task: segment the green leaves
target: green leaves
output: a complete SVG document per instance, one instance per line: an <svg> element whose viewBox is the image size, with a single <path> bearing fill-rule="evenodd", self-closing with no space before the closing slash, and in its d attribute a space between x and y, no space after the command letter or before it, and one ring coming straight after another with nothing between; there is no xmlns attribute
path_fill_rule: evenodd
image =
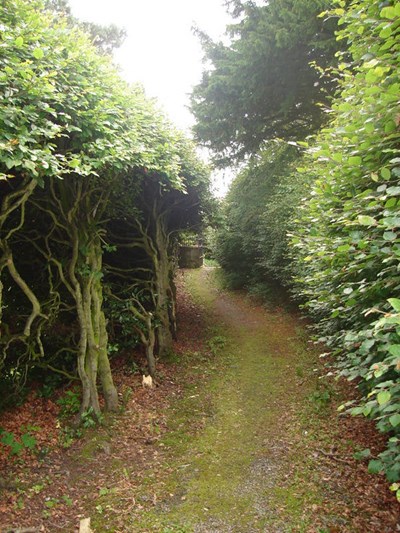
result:
<svg viewBox="0 0 400 533"><path fill-rule="evenodd" d="M367 215L359 215L357 219L359 224L361 225L368 226L373 226L377 225L377 221L372 217Z"/></svg>
<svg viewBox="0 0 400 533"><path fill-rule="evenodd" d="M378 393L377 398L378 404L381 406L385 404L389 401L391 397L391 393L388 391L382 391Z"/></svg>
<svg viewBox="0 0 400 533"><path fill-rule="evenodd" d="M73 168L74 169L78 168L81 163L81 161L79 159L75 158L68 162L69 167Z"/></svg>
<svg viewBox="0 0 400 533"><path fill-rule="evenodd" d="M283 142L275 142L269 144L244 168L231 185L224 207L225 223L218 234L215 252L233 287L245 286L255 291L262 297L268 293L268 282L273 279L285 283L290 273L286 270L288 239L286 235L290 219L303 198L306 185L310 178L305 174L293 176L294 168L299 161L300 156L297 149Z"/></svg>
<svg viewBox="0 0 400 533"><path fill-rule="evenodd" d="M392 187L388 187L386 190L386 194L390 196L399 196L400 194L400 187L398 186L394 186ZM390 179L390 176L389 177Z"/></svg>
<svg viewBox="0 0 400 533"><path fill-rule="evenodd" d="M276 138L286 139L299 145L328 119L321 104L328 103L327 94L332 91L336 83L333 76L322 76L322 69L336 63L335 53L339 47L334 38L337 17L330 17L329 22L318 17L320 12L331 5L330 1L322 0L311 2L307 0L274 0L263 5L247 2L240 21L230 25L227 32L232 38L230 43L212 42L209 37L199 32L207 62L210 66L203 74L201 82L194 88L191 99L191 107L197 121L194 130L197 139L211 148L219 165L232 165L232 158L239 160L260 149L263 144Z"/></svg>
<svg viewBox="0 0 400 533"><path fill-rule="evenodd" d="M393 308L397 313L400 313L400 299L396 298L389 298L388 301Z"/></svg>
<svg viewBox="0 0 400 533"><path fill-rule="evenodd" d="M356 452L354 455L355 458L359 460L365 459L370 457L371 456L371 452L370 449L366 449L359 452Z"/></svg>
<svg viewBox="0 0 400 533"><path fill-rule="evenodd" d="M65 32L65 22L60 14L56 16L47 10L40 11L41 0L31 4L20 0L5 0L5 8L1 13L1 21L6 29L1 33L7 53L0 55L0 72L4 71L7 75L0 78L0 94L4 97L0 109L3 137L9 141L0 153L0 164L10 171L21 166L35 179L42 182L44 176L66 176L72 172L81 176L100 175L102 167L109 173L145 166L152 172L160 173L171 186L184 189L180 179L180 158L178 150L179 137L139 87L130 87L123 81L108 59L98 54L87 35L78 27L71 27ZM53 148L59 145L59 138L70 139L68 149L72 154L58 153Z"/></svg>
<svg viewBox="0 0 400 533"><path fill-rule="evenodd" d="M380 12L380 17L382 18L391 19L395 19L395 18L400 16L400 7L398 3L396 6L390 7L392 6L384 7Z"/></svg>
<svg viewBox="0 0 400 533"><path fill-rule="evenodd" d="M387 241L392 241L396 239L397 238L397 234L393 232L389 231L390 232L384 232L383 235L383 239Z"/></svg>
<svg viewBox="0 0 400 533"><path fill-rule="evenodd" d="M389 417L390 424L391 424L393 428L395 428L400 425L400 414L397 413Z"/></svg>
<svg viewBox="0 0 400 533"><path fill-rule="evenodd" d="M398 97L400 86L398 59L400 44L398 19L400 7L398 2L388 2L381 8L377 2L362 0L347 4L338 38L349 43L349 55L342 56L339 69L340 91L332 106L332 124L319 134L309 158L308 172L317 175L311 195L305 201L291 232L294 236L293 251L298 294L306 302L305 306L318 323L319 334L337 355L338 371L349 379L360 380L364 396L351 411L355 415L367 416L376 420L379 431L398 435L400 428L400 301L398 297L400 285L400 188L399 155L400 131L398 127ZM371 472L385 472L390 482L400 478L398 463L399 441L389 439L387 450L371 461L369 468Z"/></svg>
<svg viewBox="0 0 400 533"><path fill-rule="evenodd" d="M36 438L34 437L29 433L24 433L21 437L21 441L24 447L30 450L34 450L36 446L37 442Z"/></svg>
<svg viewBox="0 0 400 533"><path fill-rule="evenodd" d="M360 166L362 163L362 158L359 156L350 156L348 160L349 165L354 166Z"/></svg>
<svg viewBox="0 0 400 533"><path fill-rule="evenodd" d="M33 51L33 55L35 59L39 60L43 58L44 56L44 51L40 48L35 48Z"/></svg>
<svg viewBox="0 0 400 533"><path fill-rule="evenodd" d="M368 472L372 474L377 474L381 473L384 469L384 465L383 465L382 461L373 459L375 460L371 460L368 465Z"/></svg>
<svg viewBox="0 0 400 533"><path fill-rule="evenodd" d="M34 450L36 446L37 442L36 438L28 432L22 434L20 440L17 438L13 432L6 432L0 428L0 443L1 443L8 448L10 455L20 455L24 449Z"/></svg>

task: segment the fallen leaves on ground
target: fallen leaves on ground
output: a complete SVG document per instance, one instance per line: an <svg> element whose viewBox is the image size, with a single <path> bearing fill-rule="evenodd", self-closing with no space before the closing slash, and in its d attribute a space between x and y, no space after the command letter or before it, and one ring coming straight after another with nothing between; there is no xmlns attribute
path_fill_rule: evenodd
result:
<svg viewBox="0 0 400 533"><path fill-rule="evenodd" d="M197 382L205 377L199 372L191 376L175 363L160 363L158 385L153 389L143 389L141 375L130 373L127 369L133 360L143 365L140 352L122 356L114 360L114 374L122 405L121 413L110 419L104 427L87 430L81 439L74 440L68 448L63 447L60 435L59 407L54 399L39 398L35 390L31 392L24 404L1 414L0 426L20 439L24 431L31 431L37 442L39 454L26 451L10 459L6 446L0 448L1 483L0 488L0 531L11 531L15 528L33 528L44 533L58 531L72 532L79 528L79 520L94 512L102 514L106 531L108 519L116 532L123 531L127 515L158 504L158 490L170 472L168 460L160 439L168 433L166 412L171 402L180 397L187 381ZM326 531L330 533L349 531L356 532L394 532L399 515L399 507L384 478L370 475L367 470L367 464L354 459L354 449L370 448L375 455L383 448L383 437L378 434L372 424L362 419L338 416L335 400L323 416L317 414L313 423L322 424L323 433L331 437L324 442L308 441L309 453L321 484L321 503L311 509L315 516L315 532ZM206 327L202 311L184 290L181 277L178 281L179 340L175 345L175 352L181 356L188 353L206 351ZM292 476L302 468L294 459L292 465L288 465L284 483L293 483ZM343 382L339 387L337 398L351 397L354 393L350 385ZM351 529L341 523L326 525L325 516L335 514L351 525ZM201 431L203 421L197 419L190 431ZM300 443L290 442L290 448L295 451ZM146 483L146 497L140 488ZM278 512L284 516L285 505ZM307 480L302 488L307 491Z"/></svg>

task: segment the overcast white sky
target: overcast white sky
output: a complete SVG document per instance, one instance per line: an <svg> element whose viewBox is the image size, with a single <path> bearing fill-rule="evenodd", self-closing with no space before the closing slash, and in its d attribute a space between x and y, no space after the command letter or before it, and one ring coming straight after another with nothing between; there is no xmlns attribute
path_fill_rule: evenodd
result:
<svg viewBox="0 0 400 533"><path fill-rule="evenodd" d="M195 121L187 108L192 87L200 81L202 69L202 51L198 38L193 35L192 28L195 24L215 39L222 37L226 26L231 20L223 4L223 0L69 0L73 14L80 19L103 24L115 24L126 29L128 36L121 48L115 52L115 60L120 65L123 77L130 82L142 82L148 96L156 97L174 124L179 128L188 132ZM220 174L217 187L225 188Z"/></svg>
<svg viewBox="0 0 400 533"><path fill-rule="evenodd" d="M156 96L179 128L186 128L193 123L190 113L184 108L188 103L187 95L200 79L202 68L201 62L202 56L201 48L197 38L193 34L191 28L195 23L213 37L221 36L229 19L221 0L70 0L73 14L82 19L104 24L114 23L127 30L128 36L124 44L115 54L116 61L121 65L124 77L129 81L141 81L150 96Z"/></svg>

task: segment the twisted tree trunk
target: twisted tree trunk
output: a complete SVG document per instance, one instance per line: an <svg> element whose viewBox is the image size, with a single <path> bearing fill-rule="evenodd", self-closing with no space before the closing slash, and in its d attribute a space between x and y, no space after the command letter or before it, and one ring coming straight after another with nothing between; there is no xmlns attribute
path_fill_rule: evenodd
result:
<svg viewBox="0 0 400 533"><path fill-rule="evenodd" d="M56 266L61 280L71 295L75 305L80 334L79 337L77 362L78 372L82 385L82 401L80 411L80 417L91 408L98 417L101 411L97 384L100 380L104 397L106 410L115 411L118 407L118 394L113 382L107 349L108 339L105 316L102 308L103 300L101 231L100 217L101 207L105 201L100 192L94 189L85 190L83 182L70 180L70 182L53 183L51 189L53 201L50 206L46 204L47 211L51 216L59 233L58 241L66 245L68 266L64 266L65 261L53 257L51 250L48 250L49 258Z"/></svg>
<svg viewBox="0 0 400 533"><path fill-rule="evenodd" d="M160 356L166 355L172 351L173 341L173 327L171 323L171 312L172 306L170 281L171 265L169 254L169 238L165 227L163 215L157 212L157 206L155 201L153 212L154 232L154 246L156 250L156 258L154 262L154 269L156 290L157 294L156 307L156 314L160 324L157 330L158 351Z"/></svg>
<svg viewBox="0 0 400 533"><path fill-rule="evenodd" d="M76 291L76 299L81 335L81 341L79 347L78 368L83 388L83 393L81 409L81 414L91 408L99 416L100 408L97 386L98 377L102 386L106 410L115 411L118 407L118 400L117 391L114 385L107 350L107 344L108 340L105 315L102 309L103 295L103 289L101 281L102 253L99 237L95 236L92 241L85 243L86 255L84 264L78 265L79 277L73 274Z"/></svg>

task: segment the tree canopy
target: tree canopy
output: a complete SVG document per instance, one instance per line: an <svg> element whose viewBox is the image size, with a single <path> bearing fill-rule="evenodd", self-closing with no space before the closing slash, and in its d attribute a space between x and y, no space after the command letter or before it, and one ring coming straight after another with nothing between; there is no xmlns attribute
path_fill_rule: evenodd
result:
<svg viewBox="0 0 400 533"><path fill-rule="evenodd" d="M337 84L322 70L335 63L334 55L339 46L335 40L336 18L318 18L319 13L331 4L325 0L274 0L258 7L254 2L238 2L230 3L237 22L227 28L230 43L214 42L199 31L205 55L206 65L201 82L194 89L191 99L191 109L197 120L194 130L197 140L212 150L216 162L223 166L257 151L264 141L272 138L299 139L307 136L316 131L327 120L323 107Z"/></svg>
<svg viewBox="0 0 400 533"><path fill-rule="evenodd" d="M174 323L174 245L177 233L189 224L200 224L208 197L208 172L195 155L193 145L179 133L146 97L141 87L126 85L109 59L80 25L75 25L64 2L5 0L1 14L0 83L1 100L0 109L1 150L0 155L0 311L1 380L3 384L24 383L34 368L46 368L70 377L78 373L82 386L81 416L89 411L99 417L100 405L97 383L101 383L106 409L116 410L118 401L109 360L109 317L131 327L130 338L154 339L154 348L160 355L168 350ZM148 352L149 372L155 373L154 353ZM142 250L139 254L123 254L125 247ZM111 259L113 253L119 256L118 262ZM57 334L62 327L65 335ZM119 313L114 312L118 301Z"/></svg>
<svg viewBox="0 0 400 533"><path fill-rule="evenodd" d="M123 43L126 37L126 33L125 29L119 27L114 24L102 25L91 22L83 22L73 16L68 0L46 0L45 7L64 17L67 17L71 26L79 26L92 37L92 42L101 53L107 54L111 54L114 49L120 47Z"/></svg>

